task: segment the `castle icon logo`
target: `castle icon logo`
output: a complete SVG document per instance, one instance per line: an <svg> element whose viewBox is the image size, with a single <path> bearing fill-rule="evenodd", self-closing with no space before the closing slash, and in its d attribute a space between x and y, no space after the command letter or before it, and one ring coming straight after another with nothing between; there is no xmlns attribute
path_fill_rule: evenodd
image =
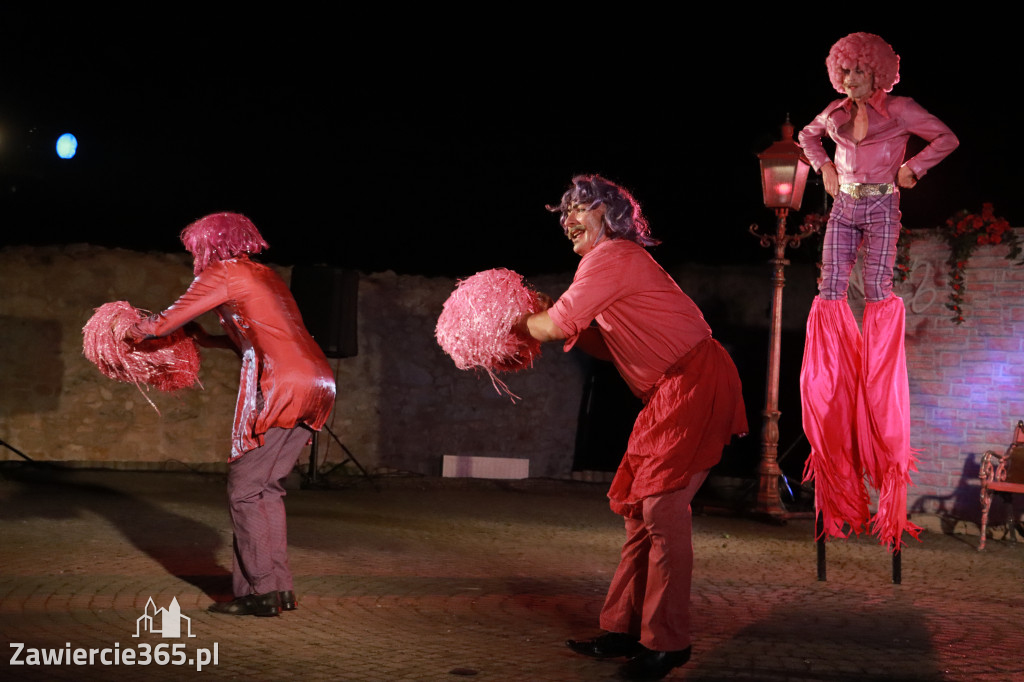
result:
<svg viewBox="0 0 1024 682"><path fill-rule="evenodd" d="M159 634L164 638L177 638L182 637L182 625L184 621L186 637L196 637L191 631L191 619L181 614L181 609L175 596L167 608L157 608L152 597L150 597L144 610L144 614L138 618L136 632L132 637L139 637L141 633L146 632L154 634Z"/></svg>

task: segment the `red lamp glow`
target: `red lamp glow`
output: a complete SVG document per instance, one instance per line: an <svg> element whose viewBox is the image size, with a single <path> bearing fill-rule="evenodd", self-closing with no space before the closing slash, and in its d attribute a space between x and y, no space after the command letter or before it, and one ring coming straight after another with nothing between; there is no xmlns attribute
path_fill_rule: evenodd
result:
<svg viewBox="0 0 1024 682"><path fill-rule="evenodd" d="M761 167L762 187L764 202L767 208L799 211L801 205L810 166L804 157L802 150L793 138L794 129L788 117L782 126L782 138L758 155Z"/></svg>

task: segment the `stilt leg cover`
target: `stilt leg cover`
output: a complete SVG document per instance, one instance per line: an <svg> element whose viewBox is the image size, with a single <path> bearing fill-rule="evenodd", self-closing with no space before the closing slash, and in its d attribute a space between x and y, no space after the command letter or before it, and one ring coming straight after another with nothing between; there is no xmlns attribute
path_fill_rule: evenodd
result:
<svg viewBox="0 0 1024 682"><path fill-rule="evenodd" d="M846 300L827 300L815 297L807 323L806 342L800 377L802 404L803 429L811 446L811 452L805 466L804 481L814 480L816 510L822 515L824 535L845 537L844 523L857 533L865 529L869 516L868 506L869 498L864 483L854 431L859 384L861 337L855 320Z"/></svg>
<svg viewBox="0 0 1024 682"><path fill-rule="evenodd" d="M861 460L870 484L879 491L878 509L872 521L872 532L894 552L902 546L902 532L907 531L916 538L922 529L907 520L907 487L910 482L910 470L916 471L917 458L910 446L910 415L908 378L904 345L905 329L905 311L902 299L893 295L883 301L866 303L863 324L862 395L858 405L857 424L858 442Z"/></svg>

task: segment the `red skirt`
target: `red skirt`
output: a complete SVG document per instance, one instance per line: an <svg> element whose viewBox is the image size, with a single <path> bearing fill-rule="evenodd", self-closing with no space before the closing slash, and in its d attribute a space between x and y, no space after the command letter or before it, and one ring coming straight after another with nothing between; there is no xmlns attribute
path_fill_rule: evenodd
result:
<svg viewBox="0 0 1024 682"><path fill-rule="evenodd" d="M641 502L644 498L685 488L693 474L709 469L720 461L723 449L734 435L745 435L748 431L740 380L735 366L727 351L714 339L708 338L694 347L666 373L644 398L645 404L634 425L625 454L608 492L612 511L630 518L641 518Z"/></svg>

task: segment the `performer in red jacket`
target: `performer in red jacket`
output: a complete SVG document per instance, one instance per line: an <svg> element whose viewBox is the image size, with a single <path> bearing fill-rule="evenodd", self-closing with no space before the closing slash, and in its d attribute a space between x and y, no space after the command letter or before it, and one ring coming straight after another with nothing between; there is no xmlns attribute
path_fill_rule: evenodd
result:
<svg viewBox="0 0 1024 682"><path fill-rule="evenodd" d="M307 331L287 285L273 270L249 258L268 246L249 218L235 213L217 213L198 220L184 229L180 238L194 258L195 279L184 294L166 310L136 324L129 335L138 340L166 335L183 326L203 345L235 348L242 360L239 392L232 431L228 491L234 535L233 588L235 600L211 604L210 611L235 615L273 616L296 607L292 577L288 563L283 482L314 431L322 428L334 404L335 384L327 358ZM210 310L215 311L227 336L208 336L193 320Z"/></svg>

